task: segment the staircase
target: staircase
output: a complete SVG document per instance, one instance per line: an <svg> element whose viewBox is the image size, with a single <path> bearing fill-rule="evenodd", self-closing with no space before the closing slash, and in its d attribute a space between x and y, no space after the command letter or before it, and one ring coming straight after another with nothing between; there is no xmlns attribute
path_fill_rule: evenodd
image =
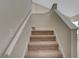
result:
<svg viewBox="0 0 79 59"><path fill-rule="evenodd" d="M25 57L28 58L59 58L63 57L61 53L58 48L59 48L59 46L57 42L56 41L56 36L54 35L54 31L52 30L40 29L42 28L38 29L33 28L32 32L31 33L30 41L28 45L28 52Z"/></svg>

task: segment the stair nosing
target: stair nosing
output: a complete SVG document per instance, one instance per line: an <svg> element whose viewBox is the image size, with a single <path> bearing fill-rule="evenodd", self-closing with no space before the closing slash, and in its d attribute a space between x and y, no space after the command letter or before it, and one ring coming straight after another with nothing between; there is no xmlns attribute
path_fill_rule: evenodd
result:
<svg viewBox="0 0 79 59"><path fill-rule="evenodd" d="M57 37L54 35L32 35L29 37L40 37L38 36L45 37Z"/></svg>

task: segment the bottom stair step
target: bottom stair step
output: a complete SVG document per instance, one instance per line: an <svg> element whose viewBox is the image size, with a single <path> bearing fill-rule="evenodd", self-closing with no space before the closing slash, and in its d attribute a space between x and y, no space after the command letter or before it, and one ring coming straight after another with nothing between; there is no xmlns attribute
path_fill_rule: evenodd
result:
<svg viewBox="0 0 79 59"><path fill-rule="evenodd" d="M27 56L25 57L30 58L62 58L62 54L57 50L29 50Z"/></svg>
<svg viewBox="0 0 79 59"><path fill-rule="evenodd" d="M38 41L36 42L30 42L28 47L30 51L31 50L49 50L47 49L52 50L58 50L58 43L55 41Z"/></svg>

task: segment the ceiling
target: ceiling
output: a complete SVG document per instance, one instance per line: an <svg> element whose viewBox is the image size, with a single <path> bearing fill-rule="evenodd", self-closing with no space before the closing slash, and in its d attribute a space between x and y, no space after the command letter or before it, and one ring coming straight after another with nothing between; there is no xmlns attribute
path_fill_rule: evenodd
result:
<svg viewBox="0 0 79 59"><path fill-rule="evenodd" d="M45 7L50 8L52 7L53 3L57 3L58 5L58 10L63 14L69 17L75 16L75 15L79 14L79 0L33 0L33 2L37 3Z"/></svg>

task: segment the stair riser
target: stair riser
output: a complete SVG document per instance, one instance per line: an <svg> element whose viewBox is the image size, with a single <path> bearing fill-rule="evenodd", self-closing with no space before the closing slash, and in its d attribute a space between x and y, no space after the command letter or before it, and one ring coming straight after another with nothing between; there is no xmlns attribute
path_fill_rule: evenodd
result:
<svg viewBox="0 0 79 59"><path fill-rule="evenodd" d="M58 50L58 46L29 46L29 50Z"/></svg>
<svg viewBox="0 0 79 59"><path fill-rule="evenodd" d="M39 38L35 39L37 38L31 38L30 41L56 41L56 39L47 39L43 38L45 39Z"/></svg>
<svg viewBox="0 0 79 59"><path fill-rule="evenodd" d="M44 37L38 36L40 37L30 37L31 40L45 40L47 41L52 40L50 41L54 40L52 41L56 40L56 37L55 36L51 37Z"/></svg>
<svg viewBox="0 0 79 59"><path fill-rule="evenodd" d="M44 39L46 40L42 39L31 39L31 42L35 41L33 42L38 41L57 41L54 39Z"/></svg>
<svg viewBox="0 0 79 59"><path fill-rule="evenodd" d="M32 33L30 34L35 35L53 35L55 33L52 31L32 31Z"/></svg>
<svg viewBox="0 0 79 59"><path fill-rule="evenodd" d="M33 56L28 55L27 58L62 58L62 56L35 56L37 55Z"/></svg>

